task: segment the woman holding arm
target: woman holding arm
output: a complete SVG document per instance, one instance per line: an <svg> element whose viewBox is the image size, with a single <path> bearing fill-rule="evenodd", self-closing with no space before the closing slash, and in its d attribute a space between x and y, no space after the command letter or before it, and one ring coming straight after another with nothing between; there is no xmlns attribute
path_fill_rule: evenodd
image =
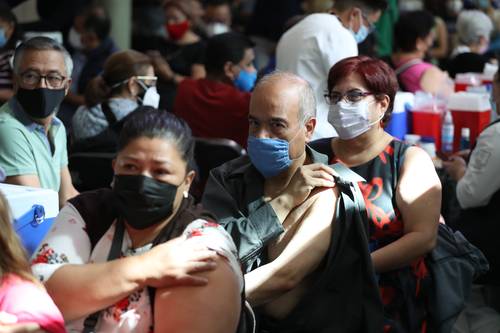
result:
<svg viewBox="0 0 500 333"><path fill-rule="evenodd" d="M113 164L115 175L112 188L81 194L62 209L52 229L35 254L32 269L41 279L63 314L70 330L87 332L89 328L100 332L195 332L234 333L239 320L243 279L237 260L235 247L227 233L196 207L187 192L195 174L192 170L193 140L189 129L185 123L169 113L149 107L140 107L125 124L120 136L117 156Z"/></svg>
<svg viewBox="0 0 500 333"><path fill-rule="evenodd" d="M332 163L337 162L343 163L367 181L359 183L367 208L369 223L371 257L378 277L381 295L385 306L386 324L391 328L390 332L399 332L401 328L408 332L425 331L425 310L422 297L424 290L423 280L427 277L427 271L423 258L434 246L436 241L441 199L441 185L429 156L420 148L406 145L393 137L384 130L391 114L398 85L394 72L382 61L364 56L345 58L331 68L328 80L328 91L325 97L331 106L328 119L339 134L338 138L323 140L323 144L316 142L312 147L323 146L318 150L329 155Z"/></svg>

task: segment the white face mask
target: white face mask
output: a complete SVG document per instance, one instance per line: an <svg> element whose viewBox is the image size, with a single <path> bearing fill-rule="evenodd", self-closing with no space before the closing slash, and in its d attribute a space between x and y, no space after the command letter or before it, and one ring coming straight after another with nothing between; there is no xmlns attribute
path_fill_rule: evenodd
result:
<svg viewBox="0 0 500 333"><path fill-rule="evenodd" d="M83 48L83 46L81 42L81 36L76 30L74 27L71 27L70 31L69 29L68 40L69 44L76 50L82 50Z"/></svg>
<svg viewBox="0 0 500 333"><path fill-rule="evenodd" d="M369 106L370 102L363 100L355 104L348 103L340 100L337 104L331 105L328 115L328 122L334 127L338 134L340 139L347 140L352 139L368 131L373 125L377 123L383 118L383 114L379 119L373 122L370 122L369 115Z"/></svg>
<svg viewBox="0 0 500 333"><path fill-rule="evenodd" d="M147 106L152 106L150 107L158 108L160 100L160 96L158 92L157 91L156 86L152 86L148 88L147 89L142 100L142 105Z"/></svg>
<svg viewBox="0 0 500 333"><path fill-rule="evenodd" d="M222 23L216 22L211 23L207 24L206 28L206 32L209 37L211 37L220 34L225 33L230 31L230 28L226 25Z"/></svg>

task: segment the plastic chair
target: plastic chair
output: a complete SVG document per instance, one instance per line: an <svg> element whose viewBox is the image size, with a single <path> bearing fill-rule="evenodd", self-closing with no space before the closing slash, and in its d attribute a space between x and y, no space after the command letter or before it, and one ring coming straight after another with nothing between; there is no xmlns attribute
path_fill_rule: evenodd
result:
<svg viewBox="0 0 500 333"><path fill-rule="evenodd" d="M86 152L82 153L74 153L69 156L69 167L72 177L73 183L77 190L82 191L87 191L101 188L110 187L113 177L112 161L116 155L115 153L95 153Z"/></svg>
<svg viewBox="0 0 500 333"><path fill-rule="evenodd" d="M201 138L197 137L195 140L195 147L194 156L197 168L198 177L191 189L191 193L196 199L200 199L204 189L205 184L208 179L210 170L219 166L226 162L246 154L246 151L239 144L232 140L220 138Z"/></svg>

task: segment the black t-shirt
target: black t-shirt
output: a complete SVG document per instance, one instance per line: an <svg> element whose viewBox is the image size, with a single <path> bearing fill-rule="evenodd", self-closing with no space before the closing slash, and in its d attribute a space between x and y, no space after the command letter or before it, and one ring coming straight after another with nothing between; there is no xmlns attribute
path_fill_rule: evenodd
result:
<svg viewBox="0 0 500 333"><path fill-rule="evenodd" d="M450 60L448 64L448 72L453 79L456 75L455 74L472 72L477 73L482 73L485 65L488 61L487 58L480 54L469 52L459 54Z"/></svg>
<svg viewBox="0 0 500 333"><path fill-rule="evenodd" d="M169 64L173 71L184 76L191 76L191 68L193 64L203 64L205 55L205 42L201 40L192 44L180 45L174 43L162 37L156 36L136 36L133 41L133 48L139 51L144 52L151 50L158 50Z"/></svg>

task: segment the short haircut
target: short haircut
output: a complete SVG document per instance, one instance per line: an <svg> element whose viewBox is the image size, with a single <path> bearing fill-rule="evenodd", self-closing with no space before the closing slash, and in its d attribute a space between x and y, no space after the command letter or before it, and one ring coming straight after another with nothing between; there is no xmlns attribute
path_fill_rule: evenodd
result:
<svg viewBox="0 0 500 333"><path fill-rule="evenodd" d="M38 36L30 39L22 43L15 49L13 61L13 68L15 74L19 74L19 67L23 56L25 51L55 51L59 52L63 55L66 69L67 73L66 72L67 77L71 77L72 73L73 66L73 62L71 57L67 50L61 44L54 40L50 38L42 36Z"/></svg>
<svg viewBox="0 0 500 333"><path fill-rule="evenodd" d="M395 46L398 51L411 52L416 50L416 43L419 38L424 39L429 35L435 24L435 20L432 14L426 11L420 10L418 11L411 11L401 14L394 28L394 40Z"/></svg>
<svg viewBox="0 0 500 333"><path fill-rule="evenodd" d="M398 89L398 84L396 76L394 72L387 63L379 59L362 56L351 57L346 58L338 62L330 69L328 77L328 93L330 94L335 86L350 75L354 73L361 77L369 92L371 92L377 100L382 98L385 95L389 96L390 102L388 107L382 120L385 126L390 119L393 109L395 96Z"/></svg>
<svg viewBox="0 0 500 333"><path fill-rule="evenodd" d="M310 84L305 80L299 76L290 72L276 70L266 75L259 80L255 88L256 91L258 88L277 80L286 80L290 82L290 87L294 87L299 91L297 91L299 98L299 111L298 115L299 121L305 124L310 118L316 117L316 101L315 97L314 92Z"/></svg>
<svg viewBox="0 0 500 333"><path fill-rule="evenodd" d="M243 60L246 50L252 48L254 45L250 39L244 35L234 32L227 32L229 33L218 34L208 40L205 56L205 66L208 74L221 74L224 70L224 65L228 62L232 62L233 64L237 64Z"/></svg>
<svg viewBox="0 0 500 333"><path fill-rule="evenodd" d="M471 45L479 42L480 37L486 37L488 40L493 29L493 25L491 20L486 14L481 11L477 10L467 10L460 12L458 17L456 25L457 34L460 42L466 45Z"/></svg>
<svg viewBox="0 0 500 333"><path fill-rule="evenodd" d="M120 133L118 144L118 152L122 151L129 144L134 140L143 137L152 139L157 138L167 140L175 146L184 162L186 162L188 171L193 170L194 166L194 140L191 130L185 121L177 117L173 114L164 110L160 110L149 106L140 106L128 116Z"/></svg>
<svg viewBox="0 0 500 333"><path fill-rule="evenodd" d="M337 9L338 11L342 12L349 9L354 7L358 7L367 12L371 13L379 10L384 11L388 5L387 0L336 0L334 3L333 8Z"/></svg>
<svg viewBox="0 0 500 333"><path fill-rule="evenodd" d="M91 33L95 33L99 40L102 41L108 37L110 33L111 27L111 20L107 12L102 8L97 7L90 10L84 20L83 27L85 31Z"/></svg>

